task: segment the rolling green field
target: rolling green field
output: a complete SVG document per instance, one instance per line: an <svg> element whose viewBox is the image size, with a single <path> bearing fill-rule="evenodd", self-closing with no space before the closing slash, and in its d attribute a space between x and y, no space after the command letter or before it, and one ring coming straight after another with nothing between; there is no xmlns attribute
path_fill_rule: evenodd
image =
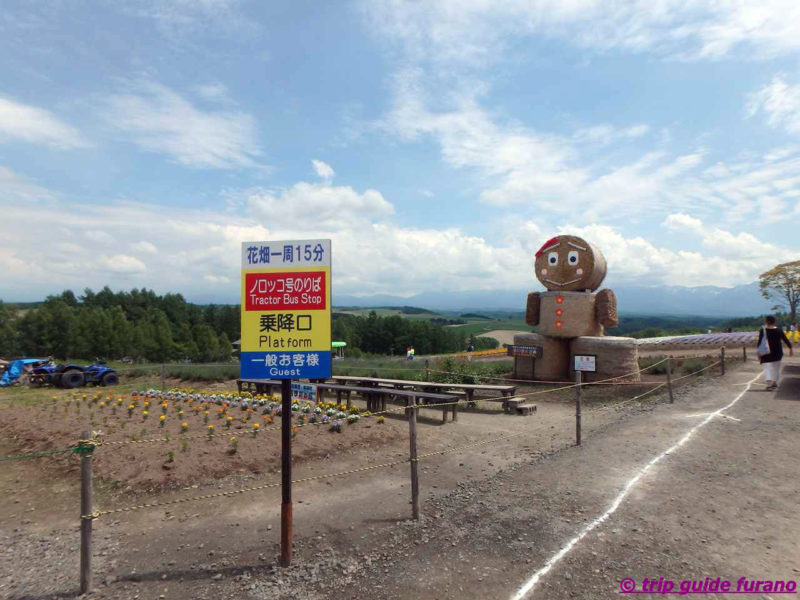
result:
<svg viewBox="0 0 800 600"><path fill-rule="evenodd" d="M523 319L499 319L497 320L489 320L471 321L464 325L457 325L451 326L467 333L479 336L490 331L497 330L526 331L532 331L531 327L527 325Z"/></svg>
<svg viewBox="0 0 800 600"><path fill-rule="evenodd" d="M382 317L399 316L412 320L429 320L435 318L451 318L436 312L424 310L424 312L417 312L409 313L405 312L400 308L388 308L384 307L378 308L337 308L332 309L336 313L340 313L363 317L368 317L370 313L374 311L377 315Z"/></svg>

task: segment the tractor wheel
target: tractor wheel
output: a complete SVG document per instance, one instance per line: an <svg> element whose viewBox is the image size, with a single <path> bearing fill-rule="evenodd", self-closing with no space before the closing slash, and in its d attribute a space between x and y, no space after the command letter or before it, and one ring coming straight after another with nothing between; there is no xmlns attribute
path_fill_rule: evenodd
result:
<svg viewBox="0 0 800 600"><path fill-rule="evenodd" d="M118 375L114 372L108 372L104 374L101 381L103 386L113 386L118 384L119 380Z"/></svg>
<svg viewBox="0 0 800 600"><path fill-rule="evenodd" d="M82 386L84 383L84 375L81 371L75 370L68 370L60 375L60 387L69 389Z"/></svg>

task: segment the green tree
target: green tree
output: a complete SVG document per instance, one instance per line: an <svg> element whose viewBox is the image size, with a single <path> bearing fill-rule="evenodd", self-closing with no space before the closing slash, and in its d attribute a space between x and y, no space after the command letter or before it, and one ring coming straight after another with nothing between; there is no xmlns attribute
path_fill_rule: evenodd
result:
<svg viewBox="0 0 800 600"><path fill-rule="evenodd" d="M759 277L760 290L763 297L777 302L775 309L782 307L788 308L790 321L797 322L797 310L800 299L800 260L786 263L780 264L763 273Z"/></svg>
<svg viewBox="0 0 800 600"><path fill-rule="evenodd" d="M0 356L7 357L17 356L20 352L17 329L16 326L16 311L0 301Z"/></svg>
<svg viewBox="0 0 800 600"><path fill-rule="evenodd" d="M193 331L195 343L198 349L198 354L192 359L200 362L212 362L218 359L219 355L219 339L210 326L204 322L195 326Z"/></svg>

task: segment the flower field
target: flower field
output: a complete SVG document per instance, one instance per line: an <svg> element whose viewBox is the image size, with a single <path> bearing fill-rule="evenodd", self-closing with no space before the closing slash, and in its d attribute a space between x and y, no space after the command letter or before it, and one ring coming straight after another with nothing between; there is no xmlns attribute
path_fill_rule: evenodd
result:
<svg viewBox="0 0 800 600"><path fill-rule="evenodd" d="M188 389L138 390L120 393L110 390L59 392L33 402L8 404L3 407L0 428L5 438L13 441L15 450L21 453L72 447L83 430L99 431L102 443L95 453L95 474L109 489L135 493L156 491L212 479L277 471L280 463L280 429L283 416L279 397L213 390ZM294 462L331 458L334 454L389 445L407 425L396 419L376 418L355 405L348 410L343 404L298 402L291 406ZM43 468L64 473L77 470L77 462L67 454L39 460Z"/></svg>

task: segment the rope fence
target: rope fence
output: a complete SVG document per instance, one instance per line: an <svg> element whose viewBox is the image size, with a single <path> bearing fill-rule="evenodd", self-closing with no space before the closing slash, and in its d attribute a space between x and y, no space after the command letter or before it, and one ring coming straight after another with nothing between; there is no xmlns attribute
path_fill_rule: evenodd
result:
<svg viewBox="0 0 800 600"><path fill-rule="evenodd" d="M116 448L132 444L144 444L226 437L237 434L243 439L281 430L281 424L257 430L258 434L244 435L228 430L195 435L180 435L138 440L104 440L98 431L84 431L75 445L66 448L0 457L0 462L69 454L79 456L81 461L81 593L91 588L91 541L92 523L100 517L242 494L280 487L287 481L274 482L238 489L108 509L96 509L92 502L92 458L99 447ZM576 390L576 445L580 445L581 401L581 388L603 385L626 385L653 386L646 391L607 408L614 408L637 401L667 386L671 403L673 386L677 383L721 365L724 376L725 355L723 350L721 359L680 377L671 378L671 357L667 357L636 371L595 381L583 382L578 372L576 383L567 384L563 382L518 380L498 377L475 375L477 379L552 385L557 387L515 393L514 398L529 398L567 390ZM366 418L373 418L394 413L405 412L409 425L410 452L408 458L377 464L372 464L334 473L327 473L288 480L292 484L300 484L313 481L340 477L408 464L411 469L413 516L419 518L418 464L431 458L492 444L530 434L529 429L417 455L416 446L416 423L419 410L447 407L455 407L463 403L472 404L471 396L463 399L455 396L453 400L417 405L417 397L413 396L406 406L392 407L370 413ZM623 382L619 380L642 374L666 362L667 382ZM330 425L330 422L303 422L293 426L299 428L311 425ZM509 400L507 395L479 399L483 401ZM427 369L429 372L456 375L460 373ZM282 418L293 418L291 414Z"/></svg>

